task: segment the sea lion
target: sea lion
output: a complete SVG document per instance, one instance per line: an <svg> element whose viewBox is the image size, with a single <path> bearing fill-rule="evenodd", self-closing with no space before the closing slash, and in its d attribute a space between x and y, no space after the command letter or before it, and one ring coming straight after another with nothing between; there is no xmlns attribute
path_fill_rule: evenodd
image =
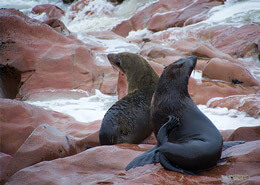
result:
<svg viewBox="0 0 260 185"><path fill-rule="evenodd" d="M127 86L128 94L120 100L115 103L107 112L103 118L99 134L100 144L103 145L109 145L121 143L139 143L142 141L152 133L152 126L149 121L150 117L150 106L152 97L159 77L147 62L144 58L136 54L124 52L125 53L113 54L108 54L108 59L112 65L120 70L126 75L127 79Z"/></svg>
<svg viewBox="0 0 260 185"><path fill-rule="evenodd" d="M152 100L151 109L151 121L158 142L156 146L136 158L127 165L126 170L147 164L159 162L165 169L186 174L196 174L196 172L208 169L216 165L221 156L223 142L221 134L211 121L202 113L191 98L188 92L188 81L191 73L195 66L197 61L197 57L193 56L186 59L181 59L167 66L160 77Z"/></svg>

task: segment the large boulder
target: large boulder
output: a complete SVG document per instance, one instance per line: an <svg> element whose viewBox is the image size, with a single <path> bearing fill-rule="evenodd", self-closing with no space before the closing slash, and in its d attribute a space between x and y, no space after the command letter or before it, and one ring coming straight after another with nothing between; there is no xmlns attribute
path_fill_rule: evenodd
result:
<svg viewBox="0 0 260 185"><path fill-rule="evenodd" d="M80 138L84 138L87 143L87 136L99 130L101 122L102 121L98 121L88 124L77 121L71 117L54 111L45 110L41 108L21 102L21 101L5 99L0 98L0 111L1 115L0 120L0 126L1 130L0 139L0 152L2 152L13 156L16 152L29 136L33 131L37 127L42 124L47 124L53 126L58 129L71 135Z"/></svg>
<svg viewBox="0 0 260 185"><path fill-rule="evenodd" d="M255 126L257 127L241 127L235 130L227 139L227 141L234 141L238 140L247 141L251 141L258 140L260 137L260 126Z"/></svg>
<svg viewBox="0 0 260 185"><path fill-rule="evenodd" d="M174 2L170 0L162 0L154 3L137 13L129 19L123 21L112 30L119 35L126 37L131 30L137 30L146 28L147 24L151 17L157 13L162 13L170 11L177 11L175 10L181 9L192 3L192 0L184 1L178 0Z"/></svg>
<svg viewBox="0 0 260 185"><path fill-rule="evenodd" d="M205 29L199 32L199 37L204 40L208 40L213 46L226 53L234 57L249 57L254 55L255 54L259 54L258 46L260 31L260 25L254 24L249 24L242 26L238 27L228 26L216 26L211 28Z"/></svg>
<svg viewBox="0 0 260 185"><path fill-rule="evenodd" d="M189 6L185 7L184 9L180 9L176 11L172 11L161 14L157 14L153 15L151 19L148 22L147 29L157 32L156 31L166 30L167 28L174 27L182 27L185 25L193 24L201 21L206 19L207 17L201 15L205 15L212 7L217 6L223 4L222 0L217 1L211 0L199 0L201 1L196 1Z"/></svg>
<svg viewBox="0 0 260 185"><path fill-rule="evenodd" d="M203 76L213 79L221 80L235 84L239 84L245 86L257 86L260 84L251 74L246 68L239 64L230 62L226 60L216 58L212 58L203 70L202 73Z"/></svg>
<svg viewBox="0 0 260 185"><path fill-rule="evenodd" d="M229 84L227 83L219 82L208 80L197 81L191 78L190 77L188 88L190 94L192 98L195 102L197 104L207 104L210 99L218 97L227 97L233 95L244 95L253 94L257 92L258 91L258 87L243 87L236 85Z"/></svg>
<svg viewBox="0 0 260 185"><path fill-rule="evenodd" d="M212 99L209 103L208 101L208 106L211 107L215 108L216 107L225 107L229 109L235 109L240 111L245 112L249 115L255 117L255 118L259 118L260 116L260 108L259 110L260 105L260 101L259 96L260 98L260 93L258 92L257 92L253 94L243 95L235 95L222 98L214 99Z"/></svg>
<svg viewBox="0 0 260 185"><path fill-rule="evenodd" d="M85 44L72 35L65 36L65 35L59 33L46 24L31 19L17 10L13 9L2 9L0 12L0 21L1 53L0 58L1 64L13 67L21 72L21 86L19 94L25 100L33 90L44 89L82 89L91 93L102 85L104 84L102 76L106 75L106 69L101 65L95 64L95 57L90 49L92 47ZM114 93L116 86L114 83L114 88L110 87ZM114 76L114 80L115 82L118 76Z"/></svg>
<svg viewBox="0 0 260 185"><path fill-rule="evenodd" d="M156 2L155 2L150 5L134 15L129 19L123 21L112 30L116 33L122 36L127 36L129 32L133 30L135 31L141 29L148 28L149 30L156 31L164 30L170 27L178 26L182 27L182 26L195 23L203 20L207 17L202 15L209 11L212 7L223 4L223 0L203 0L199 1L189 0L183 1L179 0L175 1L165 0L161 0Z"/></svg>
<svg viewBox="0 0 260 185"><path fill-rule="evenodd" d="M47 13L46 14L45 20L46 19L59 19L66 14L65 13L62 9L61 9L55 5L51 4L41 4L36 6L32 9L32 13L37 14Z"/></svg>

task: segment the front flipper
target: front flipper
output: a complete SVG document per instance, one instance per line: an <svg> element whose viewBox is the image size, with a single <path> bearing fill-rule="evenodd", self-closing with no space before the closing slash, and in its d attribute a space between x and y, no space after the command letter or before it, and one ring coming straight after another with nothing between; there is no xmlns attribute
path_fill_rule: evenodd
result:
<svg viewBox="0 0 260 185"><path fill-rule="evenodd" d="M159 156L160 164L166 169L172 171L178 172L183 174L194 175L199 175L195 173L190 171L184 170L180 168L176 167L170 163L170 162L164 155L160 153Z"/></svg>
<svg viewBox="0 0 260 185"><path fill-rule="evenodd" d="M154 147L140 155L135 158L126 166L125 170L127 171L131 169L131 168L135 168L139 166L143 166L147 164L158 163L159 163L159 153L156 153L156 152L158 148L158 147L156 144Z"/></svg>
<svg viewBox="0 0 260 185"><path fill-rule="evenodd" d="M169 118L165 124L159 129L157 137L158 143L160 145L161 145L166 142L168 141L168 136L171 132L174 129L180 125L180 122L178 118L174 116L170 115L167 117Z"/></svg>
<svg viewBox="0 0 260 185"><path fill-rule="evenodd" d="M223 142L222 151L223 151L231 147L236 145L243 144L246 142L244 141L225 141L227 142Z"/></svg>

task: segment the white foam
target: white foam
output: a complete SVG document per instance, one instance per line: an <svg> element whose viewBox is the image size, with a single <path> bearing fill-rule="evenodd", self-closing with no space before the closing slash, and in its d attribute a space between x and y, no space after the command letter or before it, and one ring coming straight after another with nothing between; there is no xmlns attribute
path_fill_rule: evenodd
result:
<svg viewBox="0 0 260 185"><path fill-rule="evenodd" d="M249 23L254 23L260 22L260 1L258 0L236 1L238 0L228 0L224 5L218 6L211 9L210 14L211 15L205 22L214 24L218 24L235 23L240 24L238 25Z"/></svg>
<svg viewBox="0 0 260 185"><path fill-rule="evenodd" d="M27 103L41 107L47 110L51 110L63 113L69 115L73 117L78 121L84 122L87 123L97 120L102 119L107 110L111 107L113 103L117 101L117 96L111 96L103 94L99 91L97 89L95 95L87 97L83 97L79 99L68 99L70 98L63 99L62 97L59 99L44 101L26 101Z"/></svg>
<svg viewBox="0 0 260 185"><path fill-rule="evenodd" d="M97 120L103 119L103 117L107 110L118 100L117 96L105 95L100 92L101 91L96 90L96 94L92 96L80 98L81 99L59 99L48 101L27 101L27 103L41 107L45 109L52 110L63 113L69 115L73 117L77 120L83 122L88 123L92 121ZM260 119L256 119L236 110L229 110L226 108L210 108L205 105L198 105L199 109L215 124L217 128L221 130L234 129L244 126L260 126Z"/></svg>
<svg viewBox="0 0 260 185"><path fill-rule="evenodd" d="M216 127L220 130L236 129L240 127L247 126L260 126L260 119L256 119L252 117L246 115L246 113L237 111L238 110L232 110L234 109L229 110L226 108L210 108L205 105L199 105L200 110L214 123Z"/></svg>

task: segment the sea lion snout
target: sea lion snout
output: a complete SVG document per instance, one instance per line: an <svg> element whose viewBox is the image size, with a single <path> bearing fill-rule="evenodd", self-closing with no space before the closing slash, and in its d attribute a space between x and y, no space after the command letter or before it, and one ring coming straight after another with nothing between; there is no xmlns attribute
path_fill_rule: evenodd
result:
<svg viewBox="0 0 260 185"><path fill-rule="evenodd" d="M115 59L116 54L111 54L113 53L109 54L108 53L107 57L110 62L113 61L114 57Z"/></svg>
<svg viewBox="0 0 260 185"><path fill-rule="evenodd" d="M194 69L197 62L197 56L192 56L188 58L189 61L193 67Z"/></svg>

